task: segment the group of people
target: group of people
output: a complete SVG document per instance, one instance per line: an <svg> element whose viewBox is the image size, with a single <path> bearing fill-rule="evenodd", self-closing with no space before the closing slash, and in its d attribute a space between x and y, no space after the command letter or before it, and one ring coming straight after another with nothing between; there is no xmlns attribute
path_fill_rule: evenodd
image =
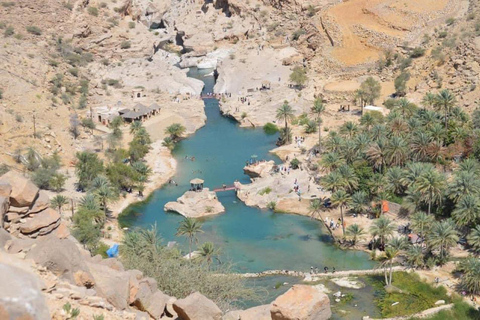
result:
<svg viewBox="0 0 480 320"><path fill-rule="evenodd" d="M294 139L294 140L298 147L302 146L301 145L305 140L305 138L303 137L299 137L295 136Z"/></svg>
<svg viewBox="0 0 480 320"><path fill-rule="evenodd" d="M250 104L250 100L246 97L239 97L238 99L242 104L247 103L249 106Z"/></svg>
<svg viewBox="0 0 480 320"><path fill-rule="evenodd" d="M341 225L341 220L339 217L336 223L334 222L333 217L331 220L328 216L325 220L326 225L332 230L334 230L340 227Z"/></svg>
<svg viewBox="0 0 480 320"><path fill-rule="evenodd" d="M312 265L310 269L310 274L316 274L320 273L317 271L319 271L318 267L315 267L315 269ZM327 273L328 273L329 268L326 265L324 268L324 272ZM332 267L332 273L335 273L336 271L335 267Z"/></svg>
<svg viewBox="0 0 480 320"><path fill-rule="evenodd" d="M193 162L194 161L197 159L193 156L192 157L188 157L188 155L187 155L186 154L184 159L187 160L189 160Z"/></svg>

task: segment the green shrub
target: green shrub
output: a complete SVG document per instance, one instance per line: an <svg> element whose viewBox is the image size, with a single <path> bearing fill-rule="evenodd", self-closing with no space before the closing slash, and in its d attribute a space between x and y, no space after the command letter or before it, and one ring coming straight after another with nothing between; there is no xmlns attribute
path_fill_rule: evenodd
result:
<svg viewBox="0 0 480 320"><path fill-rule="evenodd" d="M128 26L130 29L134 29L136 27L136 23L132 21L131 20L128 24Z"/></svg>
<svg viewBox="0 0 480 320"><path fill-rule="evenodd" d="M446 38L448 36L448 32L446 31L441 31L440 33L439 31L438 37L441 38Z"/></svg>
<svg viewBox="0 0 480 320"><path fill-rule="evenodd" d="M14 38L18 40L23 40L24 38L23 34L19 33L18 33L14 35Z"/></svg>
<svg viewBox="0 0 480 320"><path fill-rule="evenodd" d="M11 1L4 1L6 2L2 2L1 5L4 7L11 7L15 6L15 2Z"/></svg>
<svg viewBox="0 0 480 320"><path fill-rule="evenodd" d="M296 158L292 159L290 162L290 166L291 164L292 169L298 169L300 165L301 162Z"/></svg>
<svg viewBox="0 0 480 320"><path fill-rule="evenodd" d="M79 72L78 68L70 68L68 71L70 74L76 77L78 77Z"/></svg>
<svg viewBox="0 0 480 320"><path fill-rule="evenodd" d="M53 67L58 67L59 63L58 61L51 59L48 61L48 65L52 66Z"/></svg>
<svg viewBox="0 0 480 320"><path fill-rule="evenodd" d="M266 187L264 188L257 193L262 196L266 194L268 195L272 190L270 187Z"/></svg>
<svg viewBox="0 0 480 320"><path fill-rule="evenodd" d="M107 251L110 247L108 245L101 241L100 240L94 251L92 254L94 255L98 255L102 256L103 259L109 258Z"/></svg>
<svg viewBox="0 0 480 320"><path fill-rule="evenodd" d="M15 32L13 27L9 26L5 28L4 35L6 37L12 36Z"/></svg>
<svg viewBox="0 0 480 320"><path fill-rule="evenodd" d="M446 24L449 26L453 25L455 23L455 19L451 17L452 18L448 18L446 21Z"/></svg>
<svg viewBox="0 0 480 320"><path fill-rule="evenodd" d="M4 90L0 89L0 100L3 99L3 91Z"/></svg>
<svg viewBox="0 0 480 320"><path fill-rule="evenodd" d="M108 66L110 63L108 59L107 58L103 58L101 61L101 62L104 66Z"/></svg>
<svg viewBox="0 0 480 320"><path fill-rule="evenodd" d="M273 211L275 211L277 203L274 201L270 201L272 202L267 203L267 208Z"/></svg>
<svg viewBox="0 0 480 320"><path fill-rule="evenodd" d="M99 12L98 14L98 8L91 6L90 5L87 9L88 14L92 15L93 16L98 16Z"/></svg>
<svg viewBox="0 0 480 320"><path fill-rule="evenodd" d="M39 27L33 26L27 26L26 29L29 33L36 35L41 35L42 33L41 29Z"/></svg>
<svg viewBox="0 0 480 320"><path fill-rule="evenodd" d="M6 23L1 21L0 22L0 29L5 29L6 27Z"/></svg>
<svg viewBox="0 0 480 320"><path fill-rule="evenodd" d="M274 124L269 122L263 126L263 129L266 134L271 135L277 133L279 131L278 127Z"/></svg>
<svg viewBox="0 0 480 320"><path fill-rule="evenodd" d="M124 41L120 44L120 48L123 49L127 49L131 48L131 42L126 40Z"/></svg>
<svg viewBox="0 0 480 320"><path fill-rule="evenodd" d="M306 32L304 29L299 29L295 31L292 35L292 40L296 41L297 40L303 35L307 33Z"/></svg>
<svg viewBox="0 0 480 320"><path fill-rule="evenodd" d="M71 11L73 10L73 6L69 1L65 1L63 4L63 7Z"/></svg>
<svg viewBox="0 0 480 320"><path fill-rule="evenodd" d="M107 7L107 3L103 2L101 2L99 6L101 7L99 8L106 8Z"/></svg>
<svg viewBox="0 0 480 320"><path fill-rule="evenodd" d="M417 58L423 56L425 53L425 49L424 49L420 47L416 47L416 49L415 47L411 53L410 52L410 57L413 58Z"/></svg>

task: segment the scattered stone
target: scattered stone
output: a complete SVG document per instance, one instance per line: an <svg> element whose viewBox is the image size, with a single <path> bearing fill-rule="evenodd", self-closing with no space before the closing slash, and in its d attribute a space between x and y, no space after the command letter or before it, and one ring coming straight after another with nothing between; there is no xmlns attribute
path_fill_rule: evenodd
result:
<svg viewBox="0 0 480 320"><path fill-rule="evenodd" d="M9 209L9 198L5 196L0 196L0 229L4 227L4 225L5 215Z"/></svg>
<svg viewBox="0 0 480 320"><path fill-rule="evenodd" d="M99 296L104 298L115 307L121 310L127 309L129 296L129 281L130 275L126 272L122 272L114 270L106 266L92 263L88 263L88 267L92 275L95 282L95 288Z"/></svg>
<svg viewBox="0 0 480 320"><path fill-rule="evenodd" d="M444 305L446 303L445 300L439 300L435 302L435 305Z"/></svg>
<svg viewBox="0 0 480 320"><path fill-rule="evenodd" d="M196 292L183 299L178 300L172 305L175 311L181 319L186 320L220 320L222 317L222 312L215 303L210 300L198 292Z"/></svg>

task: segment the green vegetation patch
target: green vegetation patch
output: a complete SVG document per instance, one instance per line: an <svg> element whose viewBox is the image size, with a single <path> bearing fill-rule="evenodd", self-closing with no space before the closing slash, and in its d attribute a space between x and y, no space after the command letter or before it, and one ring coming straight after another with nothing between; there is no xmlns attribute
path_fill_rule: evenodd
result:
<svg viewBox="0 0 480 320"><path fill-rule="evenodd" d="M370 277L372 284L376 289L377 303L381 311L383 317L390 317L405 316L414 314L430 308L435 307L435 302L439 300L444 300L449 304L451 300L443 286L435 288L424 282L420 278L417 274L404 272L397 272L393 274L392 285L402 291L398 292L387 293L384 287L383 276L378 276Z"/></svg>
<svg viewBox="0 0 480 320"><path fill-rule="evenodd" d="M422 319L435 320L456 319L469 320L469 319L474 320L480 320L480 312L462 300L462 298L458 296L454 298L453 304L454 302L454 307L449 310L445 310L441 311L430 317L426 318L419 318L415 317L409 319L411 320L418 320Z"/></svg>

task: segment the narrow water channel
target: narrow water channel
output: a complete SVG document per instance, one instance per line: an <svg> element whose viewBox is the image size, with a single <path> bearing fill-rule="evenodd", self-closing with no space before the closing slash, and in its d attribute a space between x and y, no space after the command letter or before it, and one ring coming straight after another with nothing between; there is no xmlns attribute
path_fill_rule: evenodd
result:
<svg viewBox="0 0 480 320"><path fill-rule="evenodd" d="M340 250L333 246L327 235L323 232L319 223L307 217L279 213L248 207L237 199L234 191L218 192L218 197L226 209L226 213L202 220L204 233L199 235L199 242L211 241L221 248L222 259L232 261L239 272L255 272L273 269L283 269L307 271L313 266L321 269L325 266L334 267L338 270L371 268L373 264L366 253ZM120 218L121 225L147 227L155 223L164 241L176 241L187 249L186 239L175 236L176 230L183 217L175 213L166 213L163 209L166 202L175 200L188 190L190 179L197 177L204 179L206 187L213 189L224 184L231 184L237 179L243 183L249 183L249 178L243 174L243 166L253 153L261 159L280 160L268 152L275 147L276 136L268 136L260 129L242 129L232 120L221 116L217 99L206 99L205 110L208 119L206 125L189 138L182 141L178 144L173 153L178 162L177 175L173 178L179 186L167 185L153 193L148 201L130 206ZM214 84L214 76L205 76L212 71L192 69L188 75L205 82L204 93L212 92ZM184 158L194 156L196 162Z"/></svg>

